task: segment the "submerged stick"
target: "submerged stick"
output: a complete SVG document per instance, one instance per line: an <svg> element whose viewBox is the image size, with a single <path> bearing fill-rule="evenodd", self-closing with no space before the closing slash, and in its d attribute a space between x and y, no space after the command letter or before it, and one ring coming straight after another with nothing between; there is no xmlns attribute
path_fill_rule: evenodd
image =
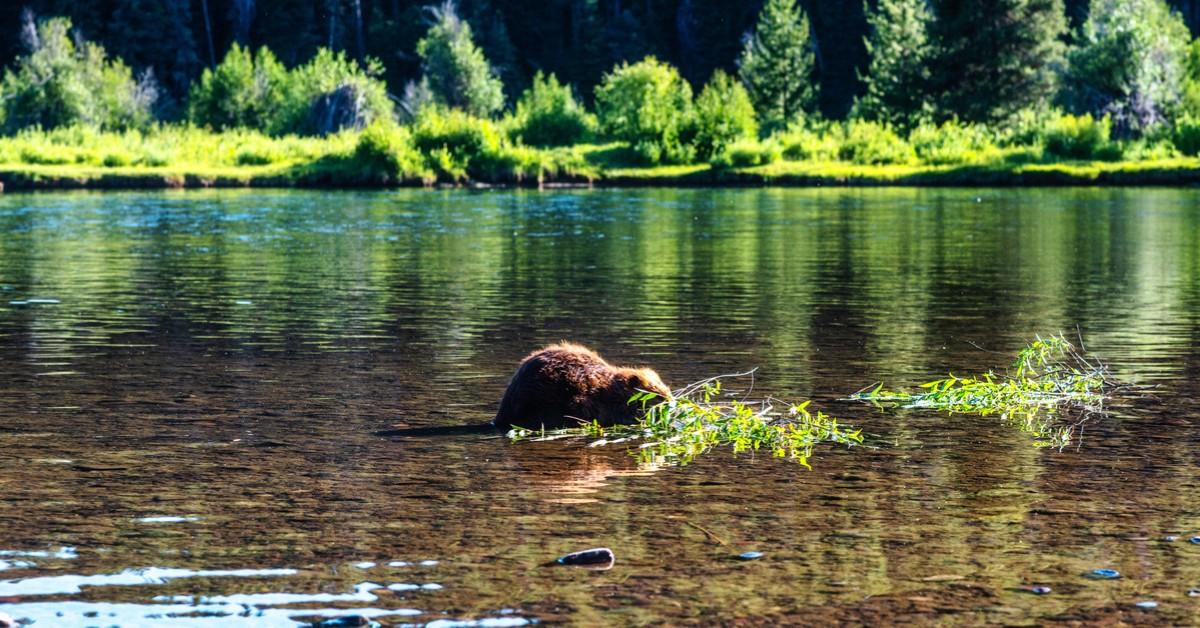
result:
<svg viewBox="0 0 1200 628"><path fill-rule="evenodd" d="M683 523L699 530L718 543L723 546L727 546L728 545L726 541L711 531L698 524L685 520Z"/></svg>

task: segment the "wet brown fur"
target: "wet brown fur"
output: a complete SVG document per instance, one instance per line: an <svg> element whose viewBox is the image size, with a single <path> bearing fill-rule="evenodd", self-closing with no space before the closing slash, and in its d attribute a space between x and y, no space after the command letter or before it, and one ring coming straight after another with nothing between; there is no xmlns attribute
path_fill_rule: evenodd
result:
<svg viewBox="0 0 1200 628"><path fill-rule="evenodd" d="M642 411L641 403L629 404L629 399L640 390L657 393L664 399L670 399L670 391L655 371L648 368L617 367L610 364L593 351L580 345L563 342L537 350L524 359L508 385L493 424L503 429L517 426L532 429L554 429L577 426L583 422L596 421L604 426L634 423Z"/></svg>

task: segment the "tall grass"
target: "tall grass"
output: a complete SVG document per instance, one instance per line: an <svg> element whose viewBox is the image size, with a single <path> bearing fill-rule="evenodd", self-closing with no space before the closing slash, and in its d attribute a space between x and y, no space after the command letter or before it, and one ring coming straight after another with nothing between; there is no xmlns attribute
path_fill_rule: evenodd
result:
<svg viewBox="0 0 1200 628"><path fill-rule="evenodd" d="M160 125L141 131L108 132L81 126L65 127L49 131L28 129L9 137L0 137L0 167L57 166L66 169L88 169L157 172L268 171L282 176L337 185L388 184L477 181L515 184L547 176L584 180L594 178L598 172L574 148L538 149L511 142L489 122L457 113L430 113L411 128L378 121L360 132L347 131L322 137L283 136L274 138L259 132L237 129L217 132L186 125Z"/></svg>
<svg viewBox="0 0 1200 628"><path fill-rule="evenodd" d="M288 135L272 137L257 131L234 129L218 132L187 125L154 125L143 130L103 131L83 125L44 131L30 128L0 139L0 166L7 170L148 173L204 174L215 171L256 176L266 173L276 181L318 182L331 185L402 184L445 182L525 183L547 179L588 181L614 173L628 181L644 174L670 178L705 171L704 164L647 168L644 156L626 142L544 148L525 145L521 137L528 130L442 108L428 107L408 127L381 120L360 131L345 131L322 137ZM723 171L743 169L771 171L777 162L796 162L791 171L872 170L948 172L959 166L1004 172L1029 164L1052 164L1067 169L1120 159L1119 169L1141 163L1180 172L1193 167L1183 156L1200 154L1200 123L1187 116L1159 134L1129 141L1112 139L1108 119L1044 113L1025 115L1005 131L951 121L940 124L921 123L904 135L889 126L868 122L805 121L765 138L742 138L721 146L706 162L713 167L716 181Z"/></svg>

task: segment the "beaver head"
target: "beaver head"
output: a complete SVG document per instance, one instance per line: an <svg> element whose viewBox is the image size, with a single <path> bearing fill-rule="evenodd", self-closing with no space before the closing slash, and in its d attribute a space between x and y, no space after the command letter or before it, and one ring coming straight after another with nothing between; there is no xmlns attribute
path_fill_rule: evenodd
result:
<svg viewBox="0 0 1200 628"><path fill-rule="evenodd" d="M662 401L668 401L672 399L671 390L653 369L643 367L623 369L621 375L632 394L640 391L653 393L659 396Z"/></svg>

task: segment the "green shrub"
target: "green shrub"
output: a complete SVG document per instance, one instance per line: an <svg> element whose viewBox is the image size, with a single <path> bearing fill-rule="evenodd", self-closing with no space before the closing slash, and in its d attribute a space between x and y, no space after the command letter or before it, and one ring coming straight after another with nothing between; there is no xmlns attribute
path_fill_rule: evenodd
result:
<svg viewBox="0 0 1200 628"><path fill-rule="evenodd" d="M17 58L0 83L0 101L2 130L7 133L30 127L49 129L78 124L84 124L106 129L125 129L146 125L151 119L151 109L157 97L157 88L148 74L140 81L135 81L129 68L118 59L108 60L105 49L94 43L80 40L78 46L70 35L71 21L65 18L54 18L42 22L36 26L36 37L31 37L29 54ZM31 14L25 15L27 33L34 30Z"/></svg>
<svg viewBox="0 0 1200 628"><path fill-rule="evenodd" d="M366 128L359 136L353 155L353 160L369 179L387 182L395 182L424 177L425 169L421 155L414 148L409 131L392 123L376 122Z"/></svg>
<svg viewBox="0 0 1200 628"><path fill-rule="evenodd" d="M890 126L874 122L854 120L848 124L845 135L838 152L839 159L859 164L902 164L914 161L915 155L912 148L892 130Z"/></svg>
<svg viewBox="0 0 1200 628"><path fill-rule="evenodd" d="M1200 37L1191 42L1188 48L1186 60L1186 74L1183 84L1183 88L1181 108L1183 113L1195 116L1200 116Z"/></svg>
<svg viewBox="0 0 1200 628"><path fill-rule="evenodd" d="M220 130L239 128L252 129L275 135L294 134L325 134L346 126L361 128L376 120L392 120L394 110L383 83L378 77L383 71L377 60L369 60L365 68L342 53L322 48L306 63L288 72L265 46L252 56L248 50L235 43L216 69L205 71L189 93L188 118L192 123Z"/></svg>
<svg viewBox="0 0 1200 628"><path fill-rule="evenodd" d="M132 165L136 158L130 153L123 151L115 151L104 154L101 162L104 167L123 167Z"/></svg>
<svg viewBox="0 0 1200 628"><path fill-rule="evenodd" d="M438 178L447 179L451 181L458 181L465 180L467 176L465 164L455 158L451 151L444 147L436 147L426 155L426 162Z"/></svg>
<svg viewBox="0 0 1200 628"><path fill-rule="evenodd" d="M433 101L452 108L461 108L475 116L489 116L504 107L503 86L480 49L473 41L470 25L458 16L453 2L448 0L433 9L434 23L417 45L417 52L422 61L421 89L431 96ZM414 109L409 112L415 115L420 112Z"/></svg>
<svg viewBox="0 0 1200 628"><path fill-rule="evenodd" d="M1161 127L1153 133L1121 144L1120 159L1133 162L1142 161L1154 161L1178 158L1183 153L1174 145L1174 134Z"/></svg>
<svg viewBox="0 0 1200 628"><path fill-rule="evenodd" d="M997 156L999 152L985 127L974 124L964 124L951 120L940 125L924 122L920 123L909 133L908 142L921 162L934 165L966 164L975 163Z"/></svg>
<svg viewBox="0 0 1200 628"><path fill-rule="evenodd" d="M42 149L26 146L21 149L19 154L21 163L36 165L61 165L75 163L78 151L66 150L55 150L51 147Z"/></svg>
<svg viewBox="0 0 1200 628"><path fill-rule="evenodd" d="M694 157L694 151L686 135L691 115L691 89L674 68L651 56L633 65L624 62L602 78L601 84L596 88L596 104L602 130L613 139L628 142L641 159L649 163L686 163Z"/></svg>
<svg viewBox="0 0 1200 628"><path fill-rule="evenodd" d="M778 161L782 155L778 144L769 140L761 142L750 140L742 140L730 144L726 149L714 156L711 163L715 168L741 168L765 165Z"/></svg>
<svg viewBox="0 0 1200 628"><path fill-rule="evenodd" d="M323 134L338 130L322 128L314 114L320 99L349 88L354 96L356 128L364 128L375 120L392 121L396 116L384 82L379 78L383 72L383 66L378 60L368 58L365 68L341 52L334 52L322 47L312 59L292 71L292 80L295 86L276 133Z"/></svg>
<svg viewBox="0 0 1200 628"><path fill-rule="evenodd" d="M493 122L472 116L460 110L449 110L436 106L429 106L420 112L412 127L412 145L422 153L430 157L430 165L440 174L457 180L467 173L473 174L493 167L501 148L501 136Z"/></svg>
<svg viewBox="0 0 1200 628"><path fill-rule="evenodd" d="M1092 0L1087 17L1076 35L1076 43L1070 54L1064 98L1073 110L1108 118L1121 137L1138 136L1171 119L1180 105L1188 74L1190 33L1182 17L1164 0Z"/></svg>
<svg viewBox="0 0 1200 628"><path fill-rule="evenodd" d="M747 92L743 85L718 69L696 99L695 106L693 141L698 159L707 159L721 153L730 145L741 140L756 138L757 126L754 109Z"/></svg>
<svg viewBox="0 0 1200 628"><path fill-rule="evenodd" d="M1174 126L1171 139L1174 146L1178 151L1186 155L1193 156L1200 155L1200 117L1189 115L1183 116L1177 120Z"/></svg>
<svg viewBox="0 0 1200 628"><path fill-rule="evenodd" d="M1110 139L1111 131L1111 121L1107 116L1096 120L1089 114L1078 116L1066 114L1047 120L1041 130L1042 141L1047 155L1063 159L1115 160L1121 157L1121 148Z"/></svg>
<svg viewBox="0 0 1200 628"><path fill-rule="evenodd" d="M137 159L136 164L149 167L162 167L168 165L171 161L170 155L165 152L151 149L148 149Z"/></svg>
<svg viewBox="0 0 1200 628"><path fill-rule="evenodd" d="M535 76L531 87L525 91L517 103L512 122L512 134L523 143L534 146L567 146L585 142L594 134L597 124L596 118L577 102L569 86L560 84L554 75L545 76L539 71Z"/></svg>
<svg viewBox="0 0 1200 628"><path fill-rule="evenodd" d="M236 151L234 160L237 165L246 165L250 166L265 165L278 162L283 160L283 156L274 146L265 143L263 144L252 144L239 147Z"/></svg>
<svg viewBox="0 0 1200 628"><path fill-rule="evenodd" d="M270 132L281 132L283 110L294 97L292 77L268 48L262 47L255 55L235 42L220 63L214 69L205 69L200 78L192 87L188 95L187 117L191 122L218 130L237 128L250 128Z"/></svg>
<svg viewBox="0 0 1200 628"><path fill-rule="evenodd" d="M837 159L841 140L844 135L840 126L820 125L807 126L796 124L785 131L772 137L782 148L782 158L791 161L810 161L815 162L832 161Z"/></svg>

